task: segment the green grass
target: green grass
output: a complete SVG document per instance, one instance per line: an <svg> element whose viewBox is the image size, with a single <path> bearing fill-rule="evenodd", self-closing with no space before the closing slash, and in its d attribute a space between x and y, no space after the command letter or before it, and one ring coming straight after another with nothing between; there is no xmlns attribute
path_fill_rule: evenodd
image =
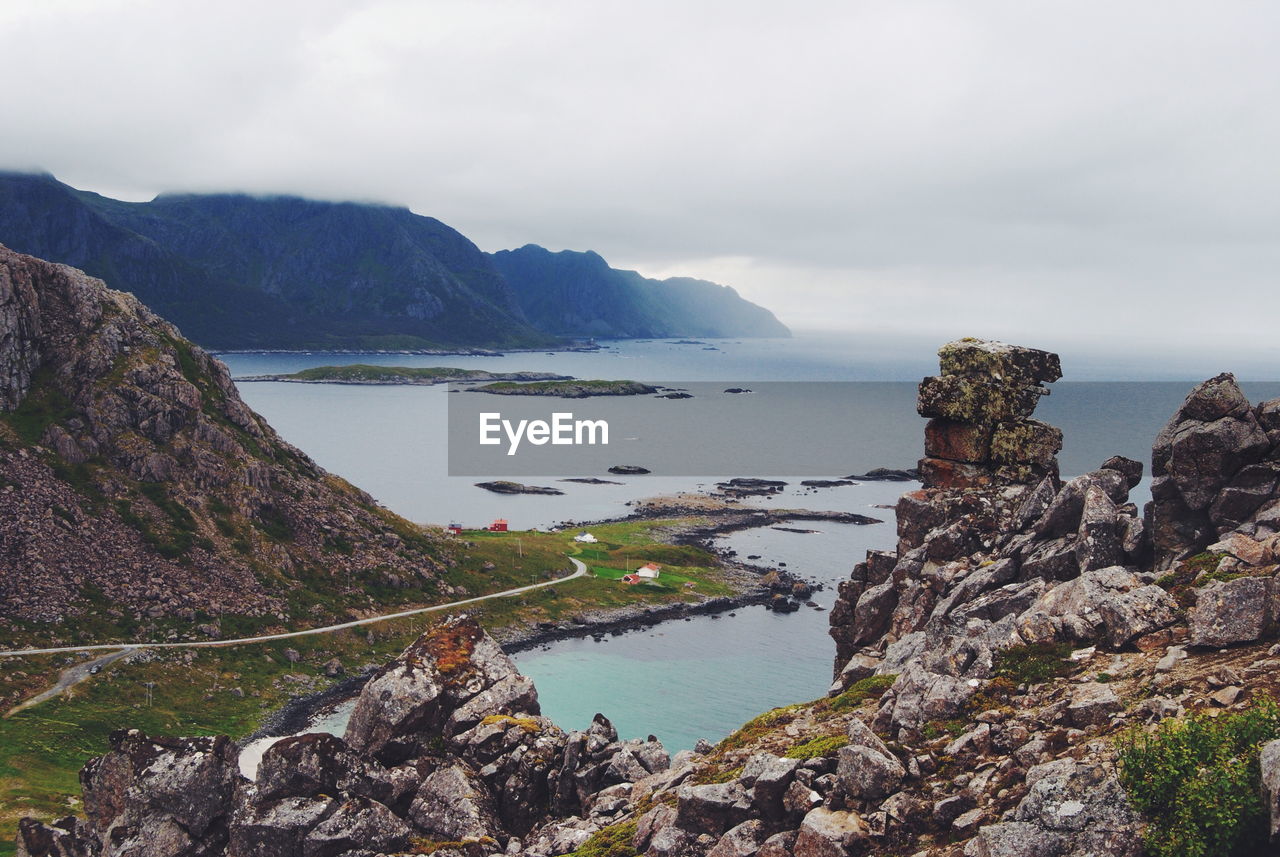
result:
<svg viewBox="0 0 1280 857"><path fill-rule="evenodd" d="M1148 857L1238 857L1267 853L1269 811L1260 796L1259 747L1266 742L1280 737L1280 709L1273 700L1264 699L1242 712L1212 718L1201 714L1163 721L1151 735L1136 727L1119 741L1120 778L1134 804L1150 822L1144 839Z"/></svg>
<svg viewBox="0 0 1280 857"><path fill-rule="evenodd" d="M787 750L784 755L788 758L804 760L832 756L841 748L848 745L849 741L848 737L844 735L833 735L814 738L796 745Z"/></svg>
<svg viewBox="0 0 1280 857"><path fill-rule="evenodd" d="M634 857L637 853L631 844L637 829L637 822L633 820L605 827L594 834L573 853L573 857Z"/></svg>
<svg viewBox="0 0 1280 857"><path fill-rule="evenodd" d="M1203 552L1178 563L1175 570L1160 577L1155 584L1168 591L1182 610L1189 608L1194 601L1194 590L1205 585L1215 578L1222 579L1215 574L1217 567L1224 555L1219 553ZM1197 579L1203 573L1204 577Z"/></svg>
<svg viewBox="0 0 1280 857"><path fill-rule="evenodd" d="M66 421L78 413L70 401L59 389L51 371L45 366L33 373L29 393L13 411L0 415L14 430L22 441L29 445L38 444L46 429L52 424Z"/></svg>
<svg viewBox="0 0 1280 857"><path fill-rule="evenodd" d="M548 380L529 382L501 381L475 387L475 391L495 394L510 395L587 396L629 395L639 395L657 392L657 387L629 380Z"/></svg>
<svg viewBox="0 0 1280 857"><path fill-rule="evenodd" d="M1070 674L1078 669L1078 665L1068 660L1073 648L1070 643L1036 643L1011 646L996 653L993 672L995 676L1009 679L1018 684L1034 684Z"/></svg>
<svg viewBox="0 0 1280 857"><path fill-rule="evenodd" d="M355 383L366 382L434 383L451 380L480 380L493 377L493 373L477 370L470 370L446 367L416 367L382 366L367 364L350 364L339 366L324 366L308 368L282 377L309 381L329 381Z"/></svg>
<svg viewBox="0 0 1280 857"><path fill-rule="evenodd" d="M867 677L851 685L849 689L830 700L830 708L834 711L840 711L857 707L869 699L879 699L896 680L897 674L886 674Z"/></svg>

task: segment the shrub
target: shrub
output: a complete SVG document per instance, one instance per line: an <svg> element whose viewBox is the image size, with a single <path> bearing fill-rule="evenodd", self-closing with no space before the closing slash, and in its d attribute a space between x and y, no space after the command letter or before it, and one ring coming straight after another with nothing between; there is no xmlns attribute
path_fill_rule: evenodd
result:
<svg viewBox="0 0 1280 857"><path fill-rule="evenodd" d="M1071 673L1077 666L1066 660L1073 649L1070 643L1035 643L1009 647L997 653L994 659L994 675L1007 678L1018 684L1034 684Z"/></svg>
<svg viewBox="0 0 1280 857"><path fill-rule="evenodd" d="M1259 747L1266 741L1280 737L1280 708L1269 698L1240 713L1211 718L1205 715L1166 720L1150 735L1136 728L1119 740L1120 779L1134 804L1150 821L1144 842L1150 857L1236 857L1265 853L1268 831L1268 811L1260 795Z"/></svg>
<svg viewBox="0 0 1280 857"><path fill-rule="evenodd" d="M818 737L794 746L783 754L788 758L806 760L833 755L837 751L848 744L849 740L844 734Z"/></svg>
<svg viewBox="0 0 1280 857"><path fill-rule="evenodd" d="M897 674L886 674L867 677L853 684L850 688L831 700L830 705L831 710L838 711L856 707L868 699L876 699L883 695L896 680Z"/></svg>
<svg viewBox="0 0 1280 857"><path fill-rule="evenodd" d="M573 853L573 857L634 857L637 853L631 844L636 832L637 824L634 820L603 828L595 833Z"/></svg>

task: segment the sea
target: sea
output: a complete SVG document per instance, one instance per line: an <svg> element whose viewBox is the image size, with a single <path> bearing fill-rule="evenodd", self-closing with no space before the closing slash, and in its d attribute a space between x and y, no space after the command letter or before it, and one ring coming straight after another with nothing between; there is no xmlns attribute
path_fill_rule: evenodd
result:
<svg viewBox="0 0 1280 857"><path fill-rule="evenodd" d="M895 535L892 502L913 483L866 482L829 488L805 488L798 480L815 476L812 460L830 462L825 478L838 479L879 467L910 468L921 455L924 421L915 414L915 386L936 364L932 354L885 357L886 351L848 335L816 334L769 340L632 340L608 342L591 352L518 352L499 356L317 353L233 353L220 355L236 377L287 373L310 367L354 363L556 373L586 379L645 381L669 386L700 381L739 385L792 382L802 399L808 389L827 400L838 389L848 430L813 431L813 414L828 412L790 404L781 421L725 419L722 442L728 447L767 428L771 446L784 461L789 450L811 463L778 494L742 502L755 505L858 512L881 520L868 525L805 523L790 529L760 528L723 535L719 545L766 567L781 567L823 585L812 606L784 616L754 606L611 636L557 642L515 656L520 669L536 681L544 713L566 729L585 729L598 711L611 718L623 738L657 736L671 752L691 748L700 737L715 743L762 710L824 696L830 684L834 649L825 629L836 586L869 549L893 548ZM764 476L746 459L736 472L682 476L679 469L650 468L665 475L619 476L598 470L521 480L559 488L563 495L498 495L474 486L479 477L449 475L449 387L240 382L240 393L284 438L394 511L420 523L483 526L501 517L515 530L624 516L643 497L710 490L719 476ZM1059 459L1064 476L1087 472L1115 453L1149 462L1151 441L1197 380L1145 380L1127 366L1110 366L1083 355L1084 376L1130 380L1072 380L1072 354L1062 354L1064 376L1041 401L1035 416L1064 430L1065 444ZM1246 381L1242 387L1254 402L1280 397L1280 381ZM313 728L341 731L345 716L341 708ZM568 476L605 478L620 485L560 481ZM1132 496L1140 504L1150 496L1145 479Z"/></svg>

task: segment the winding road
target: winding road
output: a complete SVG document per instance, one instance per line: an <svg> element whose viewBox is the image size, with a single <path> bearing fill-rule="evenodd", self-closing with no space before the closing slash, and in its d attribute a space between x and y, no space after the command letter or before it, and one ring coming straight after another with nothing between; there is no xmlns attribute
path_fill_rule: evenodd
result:
<svg viewBox="0 0 1280 857"><path fill-rule="evenodd" d="M152 648L181 648L218 647L286 639L331 632L421 614L445 610L489 600L513 596L562 583L585 575L588 569L583 562L573 557L567 557L575 568L574 572L561 578L452 602L360 619L338 624L295 631L226 640L84 645L48 648L0 651L0 657L12 657L87 651L118 650L130 651Z"/></svg>

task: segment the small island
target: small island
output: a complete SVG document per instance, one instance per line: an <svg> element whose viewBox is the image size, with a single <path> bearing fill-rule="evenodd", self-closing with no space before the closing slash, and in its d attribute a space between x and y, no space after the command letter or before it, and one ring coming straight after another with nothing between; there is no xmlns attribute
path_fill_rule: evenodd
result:
<svg viewBox="0 0 1280 857"><path fill-rule="evenodd" d="M541 372L520 372L498 373L449 367L418 367L384 366L368 364L350 364L346 365L313 367L293 373L261 375L236 378L236 382L276 381L280 382L376 385L432 385L454 381L469 382L556 382L572 380L572 376Z"/></svg>
<svg viewBox="0 0 1280 857"><path fill-rule="evenodd" d="M472 388L471 392L487 393L497 395L520 395L568 398L582 398L604 396L630 396L657 393L657 387L629 380L577 380L560 378L552 380L526 381L504 381L486 384Z"/></svg>
<svg viewBox="0 0 1280 857"><path fill-rule="evenodd" d="M507 480L497 480L477 483L474 486L496 493L510 495L523 494L546 495L562 495L564 491L551 487L527 485Z"/></svg>

